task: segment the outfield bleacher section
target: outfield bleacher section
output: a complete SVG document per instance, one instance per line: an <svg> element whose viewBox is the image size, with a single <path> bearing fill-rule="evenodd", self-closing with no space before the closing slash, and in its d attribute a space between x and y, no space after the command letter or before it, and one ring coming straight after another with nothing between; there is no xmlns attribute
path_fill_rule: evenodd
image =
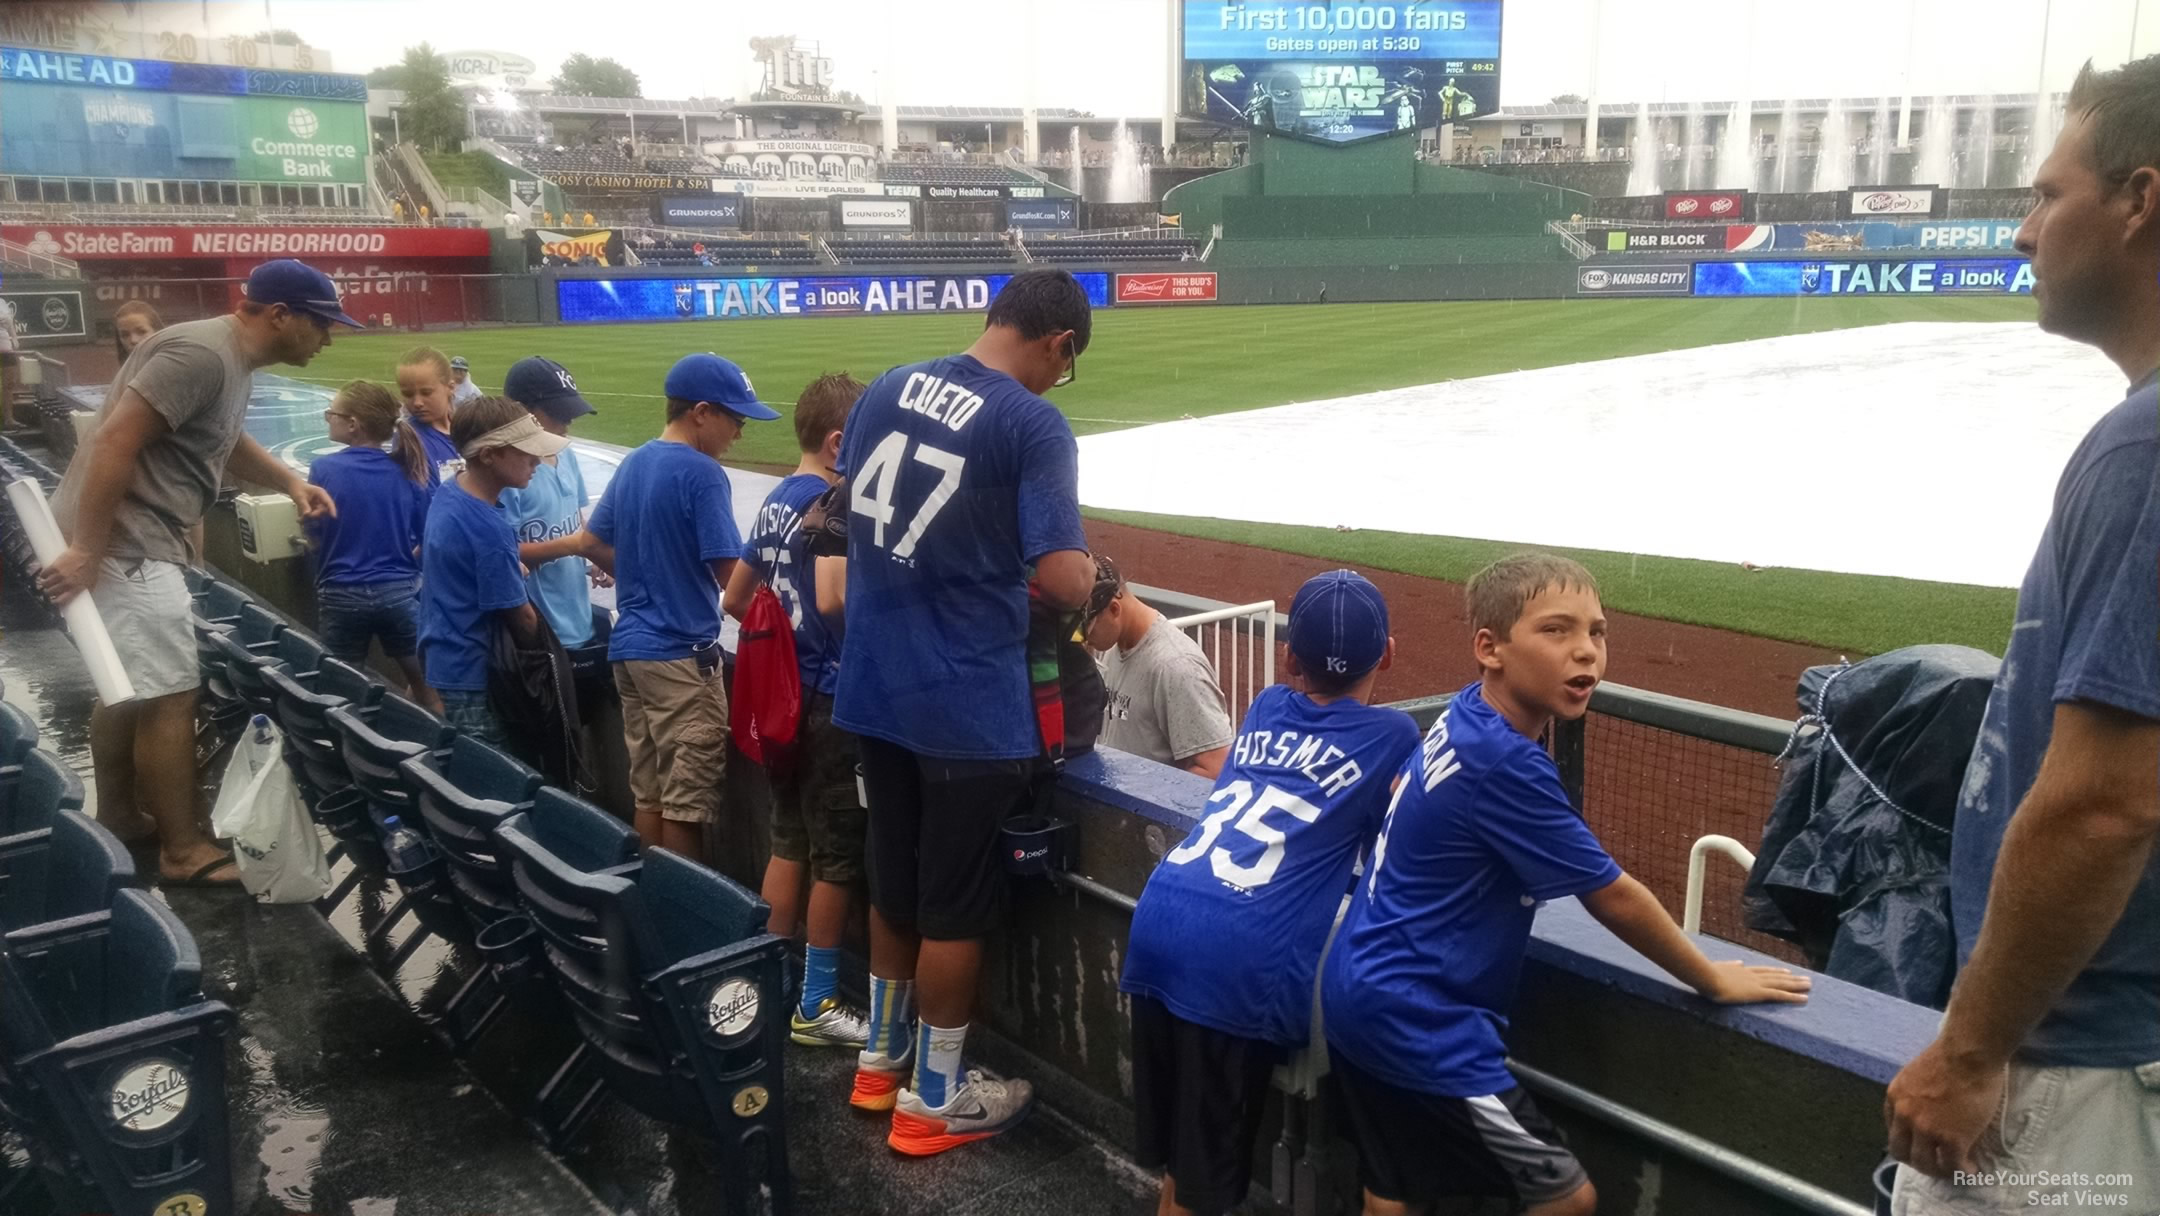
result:
<svg viewBox="0 0 2160 1216"><path fill-rule="evenodd" d="M632 251L641 264L657 266L812 264L819 261L813 245L805 239L742 240L703 238L699 239L678 239L633 247Z"/></svg>
<svg viewBox="0 0 2160 1216"><path fill-rule="evenodd" d="M1015 169L992 165L901 162L885 164L880 170L880 179L886 183L936 185L1032 186L1040 184L1037 180Z"/></svg>
<svg viewBox="0 0 2160 1216"><path fill-rule="evenodd" d="M841 263L1012 263L1021 260L1018 251L1001 237L912 237L861 237L827 238L825 244Z"/></svg>
<svg viewBox="0 0 2160 1216"><path fill-rule="evenodd" d="M1549 236L1465 236L1461 237L1312 238L1293 240L1226 240L1218 242L1209 257L1209 266L1221 268L1287 268L1516 264L1575 261L1557 238ZM1037 250L1036 261L1045 260Z"/></svg>
<svg viewBox="0 0 2160 1216"><path fill-rule="evenodd" d="M1026 248L1031 261L1044 264L1057 264L1180 261L1190 260L1199 256L1198 242L1182 238L1126 237L1076 237L1052 240L1027 241Z"/></svg>

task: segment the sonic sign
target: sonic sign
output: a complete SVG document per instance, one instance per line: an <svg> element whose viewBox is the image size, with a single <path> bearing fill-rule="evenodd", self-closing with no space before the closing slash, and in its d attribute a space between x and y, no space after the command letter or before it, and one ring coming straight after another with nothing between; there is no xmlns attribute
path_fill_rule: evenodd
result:
<svg viewBox="0 0 2160 1216"><path fill-rule="evenodd" d="M1244 3L1233 0L1186 0L1183 12L1182 110L1212 120L1336 143L1440 126L1498 110L1501 0L1465 0L1438 4L1420 0L1345 0L1300 4Z"/></svg>

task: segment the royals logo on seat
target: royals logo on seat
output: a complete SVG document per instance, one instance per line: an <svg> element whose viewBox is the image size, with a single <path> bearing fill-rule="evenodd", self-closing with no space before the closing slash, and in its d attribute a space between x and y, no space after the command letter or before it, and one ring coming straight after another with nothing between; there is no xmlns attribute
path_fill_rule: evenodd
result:
<svg viewBox="0 0 2160 1216"><path fill-rule="evenodd" d="M739 977L730 977L714 987L707 1001L708 1024L714 1033L725 1040L741 1037L756 1027L761 1009L761 999L757 987L749 980Z"/></svg>
<svg viewBox="0 0 2160 1216"><path fill-rule="evenodd" d="M133 1132L151 1132L165 1127L183 1115L189 1102L190 1084L187 1073L176 1063L166 1060L152 1060L137 1065L123 1073L113 1084L108 1094L111 1119L122 1129Z"/></svg>

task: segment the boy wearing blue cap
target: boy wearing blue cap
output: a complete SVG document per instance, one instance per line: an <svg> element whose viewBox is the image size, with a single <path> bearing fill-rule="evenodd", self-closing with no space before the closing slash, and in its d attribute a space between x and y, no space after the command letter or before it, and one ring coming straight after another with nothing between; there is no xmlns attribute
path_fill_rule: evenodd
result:
<svg viewBox="0 0 2160 1216"><path fill-rule="evenodd" d="M565 447L558 455L544 458L526 487L505 487L498 504L518 540L520 561L531 571L525 581L531 598L565 649L586 645L594 631L589 585L591 567L575 547L552 544L576 536L584 525L588 494L574 448ZM514 363L505 374L503 397L527 409L546 433L567 438L572 422L596 411L581 395L570 372L553 361L535 355ZM611 555L602 554L599 566L609 566Z"/></svg>
<svg viewBox="0 0 2160 1216"><path fill-rule="evenodd" d="M222 475L280 490L298 503L303 519L336 514L329 492L308 483L243 431L254 371L277 363L304 366L331 343L331 325L362 327L343 311L334 281L315 268L289 259L263 263L250 274L235 314L170 326L139 343L113 381L82 450L71 460L51 506L70 546L38 574L39 588L57 604L90 592L138 696L131 704L98 707L91 717L91 747L99 796L98 818L124 840L159 839L161 881L170 885L238 886L229 855L216 848L197 823L193 782L165 778L193 771L197 684L185 570L189 557L186 537L215 499Z"/></svg>
<svg viewBox="0 0 2160 1216"><path fill-rule="evenodd" d="M1270 686L1255 699L1238 730L1204 817L1151 875L1134 914L1121 989L1131 995L1137 1158L1144 1168L1163 1171L1160 1211L1220 1216L1245 1198L1253 1149L1273 1067L1308 1039L1315 977L1327 938L1361 852L1376 833L1397 770L1417 745L1418 730L1407 713L1370 704L1378 674L1393 662L1387 603L1377 587L1354 571L1338 570L1307 580L1291 603L1288 640L1290 683Z"/></svg>
<svg viewBox="0 0 2160 1216"><path fill-rule="evenodd" d="M1782 968L1711 964L1647 889L1612 862L1568 800L1553 759L1537 742L1553 721L1580 719L1605 668L1607 631L1594 580L1579 563L1529 553L1499 560L1473 577L1466 589L1481 679L1456 694L1406 766L1324 969L1322 988L1331 1070L1343 1089L1360 1152L1367 1216L1408 1216L1447 1196L1497 1196L1536 1216L1590 1216L1597 1196L1580 1164L1508 1071L1502 1037L1537 905L1572 895L1617 937L1716 1003L1803 1002L1809 981Z"/></svg>
<svg viewBox="0 0 2160 1216"><path fill-rule="evenodd" d="M589 522L583 552L594 553L591 542L614 547L618 618L608 646L623 714L637 829L643 842L702 860L702 827L716 815L725 778L729 714L720 661L720 595L742 550L729 479L718 460L742 434L746 420L777 420L779 413L759 400L743 370L717 354L701 353L679 359L664 380L667 420L662 435L633 451L620 465Z"/></svg>

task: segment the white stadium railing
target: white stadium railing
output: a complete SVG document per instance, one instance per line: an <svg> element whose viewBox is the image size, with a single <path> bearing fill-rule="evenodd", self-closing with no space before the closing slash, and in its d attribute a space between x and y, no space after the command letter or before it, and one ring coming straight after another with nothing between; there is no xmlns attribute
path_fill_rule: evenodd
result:
<svg viewBox="0 0 2160 1216"><path fill-rule="evenodd" d="M1223 692L1233 724L1241 722L1247 709L1260 692L1275 682L1275 651L1276 605L1270 600L1169 618L1169 623L1191 635L1210 659Z"/></svg>

